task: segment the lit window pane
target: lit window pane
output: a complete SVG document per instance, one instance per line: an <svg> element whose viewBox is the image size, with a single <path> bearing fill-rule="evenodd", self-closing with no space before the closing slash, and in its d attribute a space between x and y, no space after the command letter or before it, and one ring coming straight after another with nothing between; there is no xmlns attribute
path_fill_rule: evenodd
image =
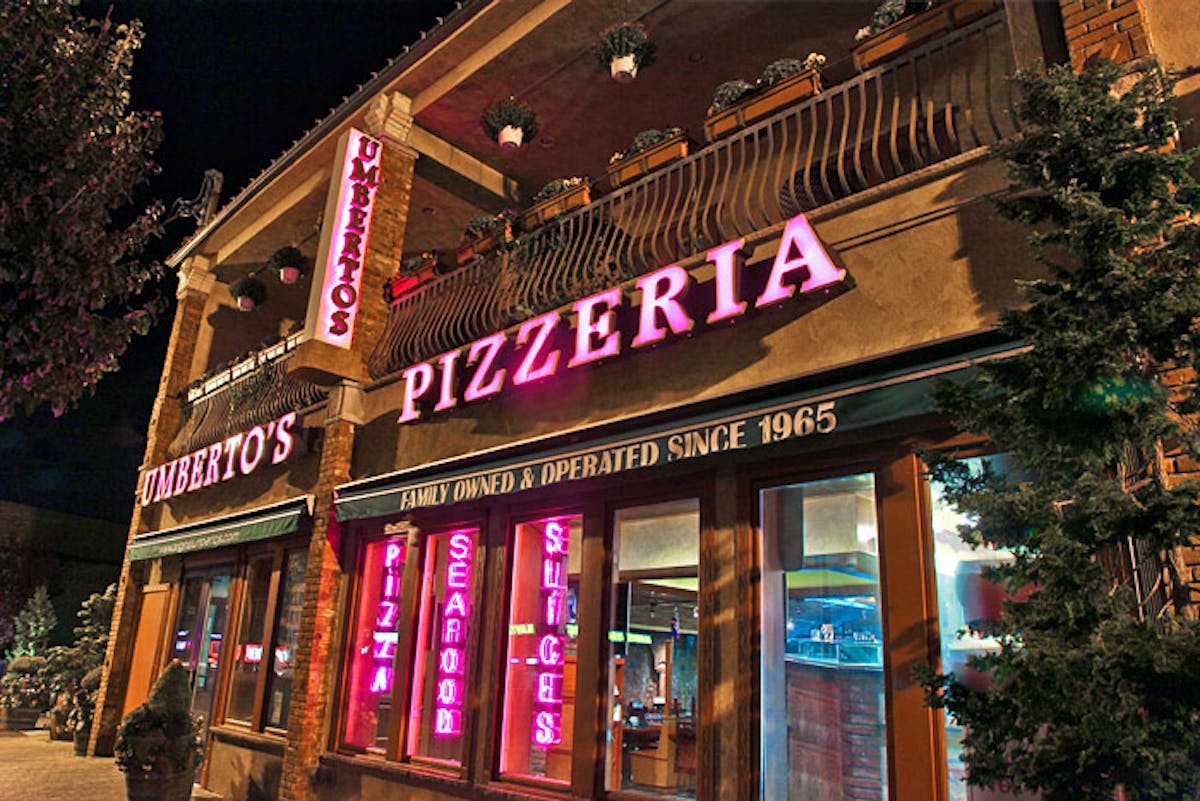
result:
<svg viewBox="0 0 1200 801"><path fill-rule="evenodd" d="M886 740L878 552L874 476L864 475L771 488L760 493L763 537L762 744L763 793L767 801L883 801L887 798Z"/></svg>
<svg viewBox="0 0 1200 801"><path fill-rule="evenodd" d="M294 660L299 638L301 617L304 598L305 574L307 563L307 551L297 550L288 553L285 561L281 595L278 603L277 620L271 652L271 671L267 674L265 726L285 729L293 684Z"/></svg>
<svg viewBox="0 0 1200 801"><path fill-rule="evenodd" d="M252 559L249 564L246 577L240 629L229 694L229 700L226 715L228 719L249 723L253 718L253 708L257 682L264 659L264 649L263 638L273 562L273 556Z"/></svg>

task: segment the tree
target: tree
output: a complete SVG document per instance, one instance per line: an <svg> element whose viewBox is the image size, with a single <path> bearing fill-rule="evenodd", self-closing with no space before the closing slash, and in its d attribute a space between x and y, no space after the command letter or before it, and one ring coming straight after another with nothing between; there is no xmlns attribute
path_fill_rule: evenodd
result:
<svg viewBox="0 0 1200 801"><path fill-rule="evenodd" d="M77 690L85 675L104 664L116 596L116 584L110 584L104 593L92 593L82 604L76 615L80 622L74 629L74 641L71 645L50 647L46 653L47 661L44 670L52 693L71 692Z"/></svg>
<svg viewBox="0 0 1200 801"><path fill-rule="evenodd" d="M47 650L51 631L57 623L57 617L52 605L45 585L39 585L15 619L15 646L11 656L43 656Z"/></svg>
<svg viewBox="0 0 1200 801"><path fill-rule="evenodd" d="M12 0L0 4L0 317L5 323L0 333L0 420L31 413L45 403L57 417L91 392L104 373L113 371L134 334L146 334L161 304L142 291L162 273L162 266L138 260L148 238L159 233L160 204L154 203L137 213L130 210L135 190L158 171L151 157L162 137L160 115L129 110L132 58L143 37L139 22L123 25L77 16L69 0Z"/></svg>
<svg viewBox="0 0 1200 801"><path fill-rule="evenodd" d="M1023 476L972 473L955 460L931 455L931 476L947 485L949 499L976 522L961 532L968 543L1012 549L1016 561L993 572L1010 592L995 634L1000 649L969 664L992 678L990 687L968 686L953 675L925 676L929 698L967 728L963 750L970 783L989 787L1004 781L1053 801L1112 801L1119 787L1129 800L1197 798L1200 793L1200 625L1182 615L1185 598L1161 604L1105 568L1118 548L1127 557L1133 545L1160 556L1170 572L1172 550L1198 541L1200 492L1194 484L1171 485L1161 467L1163 451L1197 456L1195 381L1200 294L1196 268L1200 234L1195 218L1200 190L1188 171L1194 154L1177 149L1171 82L1158 70L1127 79L1111 64L1076 74L1064 67L1019 75L1021 135L1002 149L1018 190L1000 205L1003 215L1036 226L1030 239L1048 276L1023 286L1026 305L1004 315L1000 328L1028 351L980 366L976 379L938 389L937 404L965 431L986 434L997 448L1010 451ZM1191 380L1169 389L1161 379L1171 370Z"/></svg>

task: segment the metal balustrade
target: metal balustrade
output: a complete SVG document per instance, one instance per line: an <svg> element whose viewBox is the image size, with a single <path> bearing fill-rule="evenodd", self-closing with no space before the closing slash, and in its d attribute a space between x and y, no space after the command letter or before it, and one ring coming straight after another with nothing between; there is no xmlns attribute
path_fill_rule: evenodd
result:
<svg viewBox="0 0 1200 801"><path fill-rule="evenodd" d="M809 98L522 236L511 249L490 254L391 303L387 327L370 360L371 375L379 378L605 287L779 223L788 218L979 147L990 146L1017 132L1010 85L1015 63L1002 9Z"/></svg>

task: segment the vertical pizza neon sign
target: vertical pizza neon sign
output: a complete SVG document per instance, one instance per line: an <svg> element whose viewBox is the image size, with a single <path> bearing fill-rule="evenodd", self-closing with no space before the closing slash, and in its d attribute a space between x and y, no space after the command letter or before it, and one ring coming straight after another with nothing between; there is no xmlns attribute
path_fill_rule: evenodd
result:
<svg viewBox="0 0 1200 801"><path fill-rule="evenodd" d="M566 526L556 521L549 521L546 526L543 539L541 582L541 612L538 626L542 633L538 640L537 653L538 672L536 686L536 700L533 723L533 738L535 743L544 747L560 743L562 739L561 723L563 699L562 695L565 642L561 631L566 609L569 532Z"/></svg>
<svg viewBox="0 0 1200 801"><path fill-rule="evenodd" d="M370 688L370 693L381 694L390 692L393 681L393 667L398 639L397 624L401 586L401 576L403 565L404 547L400 538L386 542L382 568L383 572L373 637L374 644Z"/></svg>
<svg viewBox="0 0 1200 801"><path fill-rule="evenodd" d="M363 263L366 255L371 221L379 179L382 149L380 141L356 129L351 129L345 149L336 198L332 206L327 206L327 214L333 213L333 223L326 246L327 250L314 337L337 347L349 348L352 340L360 297Z"/></svg>
<svg viewBox="0 0 1200 801"><path fill-rule="evenodd" d="M457 532L450 535L445 583L445 601L442 607L437 687L435 705L434 734L440 737L459 736L462 730L462 707L464 696L465 654L469 595L471 572L472 534L465 532Z"/></svg>

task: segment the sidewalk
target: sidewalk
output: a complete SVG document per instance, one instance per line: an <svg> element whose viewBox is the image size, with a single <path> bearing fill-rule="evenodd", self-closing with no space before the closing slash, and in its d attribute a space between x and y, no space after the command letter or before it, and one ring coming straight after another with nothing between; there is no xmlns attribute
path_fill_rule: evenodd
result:
<svg viewBox="0 0 1200 801"><path fill-rule="evenodd" d="M0 801L126 801L124 775L117 769L113 758L79 757L74 755L72 741L51 741L45 729L28 732L0 731ZM208 799L217 797L197 789L192 799Z"/></svg>

